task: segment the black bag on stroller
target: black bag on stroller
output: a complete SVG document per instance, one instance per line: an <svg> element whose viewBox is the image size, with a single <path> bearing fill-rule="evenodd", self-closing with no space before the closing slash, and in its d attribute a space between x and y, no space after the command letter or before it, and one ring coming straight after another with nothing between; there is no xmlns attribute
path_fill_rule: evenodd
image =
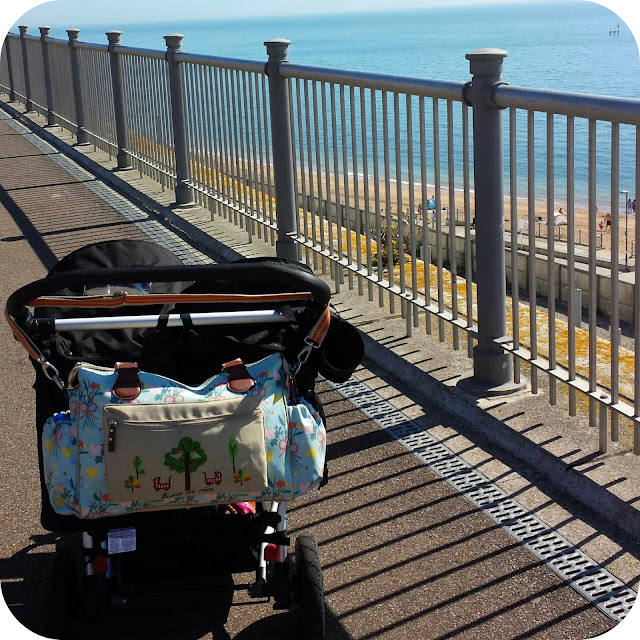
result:
<svg viewBox="0 0 640 640"><path fill-rule="evenodd" d="M286 393L313 408L323 425L325 416L313 386L319 370L330 379L342 380L354 370L362 356L362 343L356 331L328 311L330 290L303 265L276 259L249 259L226 265L185 266L170 252L152 243L126 240L99 243L77 250L60 261L46 278L21 288L7 300L7 316L17 337L29 352L36 371L36 424L39 442L43 442L43 425L68 407L66 380L75 375L78 363L92 371L118 372L118 363L135 363L140 372L196 388L226 366L229 388L234 394L251 377L245 365L279 353L286 373ZM231 572L256 571L256 579L249 589L251 597L274 597L274 608L301 607L307 636L320 639L324 634L324 605L321 588L322 576L316 539L306 533L297 537L295 559L287 554L286 499L270 499L279 493L266 491L253 500L212 499L195 509L183 508L179 501L163 510L135 510L130 513L86 519L84 511L65 516L53 507L41 446L39 450L43 528L63 534L55 566L67 580L67 601L82 601L82 614L93 618L106 608L132 606L148 597L148 583L170 578L172 601L183 586L192 594L195 583L205 591L227 583ZM181 567L173 576L154 574L155 558L180 548L186 538L203 559L187 577ZM187 453L183 469L197 468L197 455ZM347 332L350 350L336 348ZM322 340L326 334L333 348L323 353ZM157 530L167 533L158 545ZM211 554L211 549L225 549L225 554ZM87 327L72 324L83 319ZM138 394L146 386L138 381ZM32 317L26 306L35 308Z"/></svg>

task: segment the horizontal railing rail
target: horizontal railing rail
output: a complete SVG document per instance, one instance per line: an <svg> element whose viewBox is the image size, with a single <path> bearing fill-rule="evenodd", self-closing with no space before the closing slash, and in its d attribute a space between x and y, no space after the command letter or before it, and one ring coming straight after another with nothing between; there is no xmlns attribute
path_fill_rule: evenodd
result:
<svg viewBox="0 0 640 640"><path fill-rule="evenodd" d="M346 284L395 314L398 304L409 335L419 327L431 335L435 319L438 338L459 350L461 331L474 364L472 384L477 392L501 394L523 387L526 372L532 393L540 393L539 372L547 374L550 404L558 403L558 382L567 390L569 415L576 415L583 397L591 425L599 427L599 449L606 452L609 441L625 440L640 455L640 292L640 264L634 255L640 239L634 204L640 181L640 100L510 86L501 79L503 50L482 50L469 54L472 78L466 83L298 65L287 60L288 40L267 41L268 62L184 53L180 34L167 35L165 51L123 46L119 32L109 32L109 45L79 42L77 29L68 30L69 41L49 38L47 29L36 39L22 26L20 35L8 34L0 61L0 86L14 99L76 133L79 144L91 143L116 157L119 169L136 168L175 192L176 206L208 205L212 215L223 216L275 245L279 256L299 259L331 276L338 291Z"/></svg>
<svg viewBox="0 0 640 640"><path fill-rule="evenodd" d="M517 108L530 111L536 111L603 121L616 122L621 124L640 125L640 114L639 101L635 99L568 92L518 87L504 84L496 87L493 95L496 105L502 108Z"/></svg>

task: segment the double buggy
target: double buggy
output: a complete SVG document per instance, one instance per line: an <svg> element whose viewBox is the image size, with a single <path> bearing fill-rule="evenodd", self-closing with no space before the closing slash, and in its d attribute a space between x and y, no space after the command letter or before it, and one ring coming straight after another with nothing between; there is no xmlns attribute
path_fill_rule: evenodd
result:
<svg viewBox="0 0 640 640"><path fill-rule="evenodd" d="M168 250L147 242L120 240L93 244L75 251L59 261L46 277L23 287L8 298L5 315L15 335L28 352L35 369L36 423L42 499L41 526L59 535L51 570L51 583L57 594L56 636L73 635L73 629L114 611L171 605L231 604L233 589L246 587L251 598L271 598L275 609L294 609L308 639L324 638L325 625L322 571L317 541L312 534L300 533L292 546L287 527L287 503L322 486L327 481L325 418L315 387L318 373L333 381L346 381L364 354L358 332L329 310L330 288L302 264L278 259L244 259L230 264L186 266ZM247 585L234 585L233 574L248 572L255 576Z"/></svg>

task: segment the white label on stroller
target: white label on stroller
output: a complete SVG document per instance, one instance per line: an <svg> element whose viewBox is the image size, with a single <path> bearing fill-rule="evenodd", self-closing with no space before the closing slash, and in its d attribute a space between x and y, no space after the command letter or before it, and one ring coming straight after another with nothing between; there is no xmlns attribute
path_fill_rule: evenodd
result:
<svg viewBox="0 0 640 640"><path fill-rule="evenodd" d="M114 554L135 551L136 549L136 532L134 528L122 528L108 531L108 554Z"/></svg>

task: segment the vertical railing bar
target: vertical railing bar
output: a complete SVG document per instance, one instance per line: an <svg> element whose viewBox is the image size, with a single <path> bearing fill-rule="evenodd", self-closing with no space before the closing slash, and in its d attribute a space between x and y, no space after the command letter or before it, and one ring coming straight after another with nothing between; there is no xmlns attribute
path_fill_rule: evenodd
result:
<svg viewBox="0 0 640 640"><path fill-rule="evenodd" d="M241 178L239 171L239 162L235 94L234 76L235 71L229 68L228 72L226 88L227 98L227 104L229 123L230 174L233 189L234 203L233 218L234 224L238 226L243 225L242 218L238 213L242 206L242 201Z"/></svg>
<svg viewBox="0 0 640 640"><path fill-rule="evenodd" d="M192 178L194 183L198 188L196 191L196 199L199 205L202 206L202 191L203 187L202 174L203 167L201 147L201 122L199 113L197 96L199 95L199 90L197 86L197 64L189 63L185 65L185 72L188 67L188 73L189 89L188 102L190 106L189 115L189 124L191 132L190 138L192 147L191 156Z"/></svg>
<svg viewBox="0 0 640 640"><path fill-rule="evenodd" d="M343 227L346 233L346 240L347 266L352 264L351 228L350 205L350 189L348 173L348 155L347 136L346 113L345 96L344 85L339 85L341 129L341 142L344 192ZM348 272L349 290L353 289L353 274L349 268Z"/></svg>
<svg viewBox="0 0 640 640"><path fill-rule="evenodd" d="M362 224L360 202L360 194L358 168L357 136L356 117L356 104L355 89L353 85L350 85L349 92L351 141L352 157L354 207L354 219L356 251L356 262L358 274L360 274L362 267L361 242ZM357 277L358 287L358 295L363 296L363 284L361 274Z"/></svg>
<svg viewBox="0 0 640 640"><path fill-rule="evenodd" d="M448 194L449 234L450 248L449 253L452 306L452 317L454 321L459 318L457 291L457 262L456 239L455 198L454 148L453 133L454 122L453 117L453 102L447 99L447 129L448 151L447 164L448 162ZM459 331L457 325L453 324L453 346L454 350L459 350Z"/></svg>
<svg viewBox="0 0 640 640"><path fill-rule="evenodd" d="M528 288L530 315L529 319L530 329L530 356L532 360L537 359L537 305L536 282L536 267L535 260L536 256L535 237L535 156L534 136L535 132L535 112L530 110L527 113L527 131L528 135L527 146L528 170L528 187L527 191L528 203L528 256L527 260L528 266ZM538 394L537 367L531 366L531 393Z"/></svg>
<svg viewBox="0 0 640 640"><path fill-rule="evenodd" d="M234 72L234 79L232 85L234 92L234 115L236 128L236 144L238 147L238 161L237 165L238 169L238 178L241 184L242 204L241 211L246 214L248 209L247 179L245 166L246 158L243 120L242 97L242 90L240 78L241 73L237 68ZM248 218L244 215L240 215L240 228L245 229L248 225Z"/></svg>
<svg viewBox="0 0 640 640"><path fill-rule="evenodd" d="M405 95L406 104L407 150L407 163L409 194L408 193L409 207L409 249L411 269L411 298L416 301L418 292L417 285L416 229L415 222L415 181L413 155L413 128L412 97L409 93ZM410 304L407 300L406 333L411 338L413 326L419 326L418 306L414 304Z"/></svg>
<svg viewBox="0 0 640 640"><path fill-rule="evenodd" d="M155 102L156 96L156 92L151 90L150 73L150 68L151 58L141 58L141 64L143 92L143 102L145 110L144 125L145 123L145 133L144 138L146 143L147 167L147 175L157 182L158 178L154 156L155 151L153 143L152 132L150 126L152 119L151 115L153 111L152 106Z"/></svg>
<svg viewBox="0 0 640 640"><path fill-rule="evenodd" d="M201 129L204 163L204 178L205 204L212 214L213 206L213 201L212 196L214 191L213 186L213 160L210 149L212 135L210 121L210 115L211 109L210 105L207 101L208 90L207 81L207 74L208 68L203 65L198 65L199 90L201 121Z"/></svg>
<svg viewBox="0 0 640 640"><path fill-rule="evenodd" d="M301 91L301 84L303 80L297 78L296 85L296 105L299 157L299 168L301 188L300 201L300 206L298 210L298 221L300 216L300 208L302 211L302 227L305 240L308 239L307 197L308 195L307 190L306 167L305 163L304 150L303 115ZM305 262L309 267L310 259L309 248L305 246Z"/></svg>
<svg viewBox="0 0 640 640"><path fill-rule="evenodd" d="M548 353L550 371L556 369L556 341L555 336L556 326L555 253L555 239L554 235L555 223L554 209L555 197L554 181L555 171L554 134L554 113L547 113L546 123L547 141L547 159L546 163L547 179L547 259L548 315ZM555 405L557 401L556 390L556 380L555 376L549 376L549 401L551 405Z"/></svg>
<svg viewBox="0 0 640 640"><path fill-rule="evenodd" d="M611 333L610 337L611 345L611 402L614 407L619 401L619 357L620 335L619 286L619 246L620 242L619 197L619 123L611 122L611 216L612 220L611 233L612 238L611 245ZM619 415L617 411L611 410L611 439L614 443L619 441Z"/></svg>
<svg viewBox="0 0 640 640"><path fill-rule="evenodd" d="M516 352L520 347L519 306L519 261L517 236L518 232L517 171L517 109L512 106L509 110L509 144L510 158L509 162L510 172L510 205L511 227L511 271L512 323L513 347ZM514 357L514 382L519 385L521 378L520 357Z"/></svg>
<svg viewBox="0 0 640 640"><path fill-rule="evenodd" d="M211 220L213 220L216 210L219 210L219 192L217 184L219 174L218 161L218 157L216 153L217 136L215 128L215 121L212 91L213 86L212 77L212 67L203 67L203 92L204 108L206 112L207 134L208 173L209 179L209 203Z"/></svg>
<svg viewBox="0 0 640 640"><path fill-rule="evenodd" d="M238 157L239 179L241 184L242 204L242 212L248 213L249 201L247 187L246 157L244 124L243 111L243 94L241 82L241 76L244 73L236 69L234 72L234 103L236 116L237 130ZM248 226L249 220L245 215L240 215L240 227L245 230Z"/></svg>
<svg viewBox="0 0 640 640"><path fill-rule="evenodd" d="M387 262L389 293L389 306L391 315L395 313L395 295L391 289L394 285L395 278L394 273L393 247L392 228L392 208L390 174L390 145L388 121L388 95L387 91L382 91L382 102L383 112L382 116L383 126L383 142L384 158L386 214L387 230Z"/></svg>
<svg viewBox="0 0 640 640"><path fill-rule="evenodd" d="M321 158L320 151L320 139L319 126L317 84L314 80L312 83L312 93L313 111L315 144L316 168L316 177L318 196L318 215L320 242L321 251L324 252L326 248L325 234L323 194ZM326 273L326 259L323 252L321 260L322 274Z"/></svg>
<svg viewBox="0 0 640 640"><path fill-rule="evenodd" d="M157 82L152 82L152 78L156 79L155 69L157 61L147 57L144 61L145 75L146 80L145 87L148 96L147 107L147 120L146 125L148 129L147 133L149 153L150 174L153 180L159 183L161 179L161 173L159 169L158 146L156 123L156 116L158 109L158 104L159 94L157 90L152 90L153 85L157 86Z"/></svg>
<svg viewBox="0 0 640 640"><path fill-rule="evenodd" d="M405 267L403 221L403 214L402 173L401 143L400 132L400 110L399 93L393 93L394 117L395 170L396 186L397 233L398 256L399 268L399 279L400 293L404 295L405 289ZM401 312L403 318L407 311L404 298L401 298Z"/></svg>
<svg viewBox="0 0 640 640"><path fill-rule="evenodd" d="M177 183L177 157L174 138L173 123L171 112L171 97L170 74L170 67L167 60L165 81L166 91L166 98L167 110L165 116L165 129L167 137L166 139L169 149L169 157L171 173L170 187L174 190Z"/></svg>
<svg viewBox="0 0 640 640"><path fill-rule="evenodd" d="M164 144L164 139L162 135L162 131L161 116L156 113L155 120L155 133L156 141L159 147L159 153L162 154L162 148ZM160 160L162 169L159 173L158 177L161 187L163 194L165 190L165 175L163 169L166 169L162 160Z"/></svg>
<svg viewBox="0 0 640 640"><path fill-rule="evenodd" d="M574 116L567 116L567 239L567 291L568 313L568 378L570 382L576 380L576 339L575 328L581 317L581 309L575 309L572 299L575 287L575 250L574 243L569 240L575 237L574 186L574 162L575 158L574 149ZM569 385L569 416L576 416L577 411L576 394L576 389ZM574 317L577 311L578 317Z"/></svg>
<svg viewBox="0 0 640 640"><path fill-rule="evenodd" d="M597 280L596 264L597 260L596 215L596 182L597 178L596 169L596 137L597 129L595 120L589 120L588 147L588 196L589 220L588 224L589 244L588 257L589 285L589 390L590 394L595 394L597 390L597 298L596 292ZM590 395L589 402L589 424L593 427L599 426L596 414L597 403L594 397Z"/></svg>
<svg viewBox="0 0 640 640"><path fill-rule="evenodd" d="M148 117L149 100L144 99L139 110L140 130L139 134L140 140L140 172L149 175L150 164L149 161L149 138L146 131L146 124L149 122ZM147 89L145 81L144 64L146 59L142 58L137 60L131 59L131 67L137 77L137 84L140 98L144 97Z"/></svg>
<svg viewBox="0 0 640 640"><path fill-rule="evenodd" d="M246 217L245 223L248 236L248 240L251 244L253 233L253 220L250 216L254 214L254 182L252 168L252 152L250 134L249 112L248 107L248 93L247 78L248 72L242 71L239 77L242 77L242 101L244 109L244 130L246 147L245 152L245 157L243 160L243 168L246 162L246 180L248 191L248 207L245 203L245 209L250 215Z"/></svg>
<svg viewBox="0 0 640 640"><path fill-rule="evenodd" d="M434 143L433 147L434 165L435 198L436 204L435 214L436 218L436 243L437 277L438 309L439 313L443 313L445 309L444 298L444 286L443 265L442 242L441 195L440 158L439 107L438 98L433 98L433 129ZM445 342L445 333L444 320L440 315L438 319L439 329L439 342Z"/></svg>
<svg viewBox="0 0 640 640"><path fill-rule="evenodd" d="M379 297L378 303L381 308L384 307L384 290L382 286L384 266L383 260L382 243L380 188L379 163L377 109L376 90L370 89L371 113L371 128L374 192L375 214L376 238L376 253L377 263L376 268Z"/></svg>
<svg viewBox="0 0 640 640"><path fill-rule="evenodd" d="M314 210L315 208L315 190L314 180L313 155L311 125L309 102L309 82L314 82L304 79L304 105L306 129L307 158L308 170L309 198L309 205L304 213L306 221L310 216L311 226L311 240L313 245L317 246L316 222ZM317 255L317 251L312 251L313 267L316 271L318 268ZM306 241L310 238L306 234Z"/></svg>
<svg viewBox="0 0 640 640"><path fill-rule="evenodd" d="M170 151L168 142L169 138L166 131L165 124L165 117L167 110L167 97L165 77L166 73L166 61L157 61L157 68L159 83L159 95L157 117L159 152L160 164L163 171L161 172L163 191L168 180L168 175L170 172Z"/></svg>
<svg viewBox="0 0 640 640"><path fill-rule="evenodd" d="M368 278L367 283L368 297L369 301L373 301L373 286L371 278L373 272L372 267L371 242L372 241L371 226L370 201L368 158L367 127L366 116L366 89L361 86L359 99L360 105L360 119L363 175L363 194L365 219L364 223L365 237L366 265ZM358 245L362 236L358 236Z"/></svg>
<svg viewBox="0 0 640 640"><path fill-rule="evenodd" d="M229 196L228 200L232 204L228 212L228 219L237 225L237 213L236 209L239 205L239 197L237 197L237 189L236 178L234 168L235 159L234 152L234 143L232 125L231 102L230 79L232 70L224 68L221 77L221 84L224 97L224 106L223 110L226 121L226 130L227 148L226 153L228 169L227 176L227 188Z"/></svg>
<svg viewBox="0 0 640 640"><path fill-rule="evenodd" d="M326 201L326 207L325 207L327 223L328 247L328 253L333 257L334 253L333 230L331 207L331 202L338 202L338 197L331 198L331 173L329 151L329 120L327 108L327 92L330 86L323 82L320 84L321 92L321 109L323 120L323 140L325 185ZM335 277L335 264L332 259L329 264L330 271Z"/></svg>
<svg viewBox="0 0 640 640"><path fill-rule="evenodd" d="M257 215L257 194L256 190L257 186L257 175L255 171L255 134L253 124L253 111L251 108L252 103L251 99L250 72L242 71L243 81L245 117L245 132L247 151L247 170L249 185L249 208L251 215L247 220L249 237L249 241L252 242L252 237L255 233L253 216ZM258 228L260 231L262 225L258 224ZM261 230L258 235L261 237Z"/></svg>
<svg viewBox="0 0 640 640"><path fill-rule="evenodd" d="M152 110L152 105L154 104L156 92L152 90L151 84L149 76L151 58L144 57L140 59L140 67L142 87L143 92L142 99L144 110L144 134L143 138L145 142L146 152L146 175L157 181L158 178L154 159L154 150L152 132L150 127Z"/></svg>
<svg viewBox="0 0 640 640"><path fill-rule="evenodd" d="M421 185L422 235L422 256L424 268L425 294L425 304L430 307L431 303L430 265L431 263L430 257L431 253L430 246L430 231L428 221L428 215L427 204L428 200L427 183L427 160L426 127L425 96L419 96L419 111L420 157ZM426 333L431 336L432 328L432 314L429 312L425 312Z"/></svg>
<svg viewBox="0 0 640 640"><path fill-rule="evenodd" d="M219 178L220 190L220 194L222 201L219 214L225 219L230 216L229 205L230 201L229 194L229 181L228 154L227 139L225 121L225 107L223 83L223 71L218 67L213 67L215 92L214 94L217 125L219 134L218 139L218 147L220 174Z"/></svg>
<svg viewBox="0 0 640 640"><path fill-rule="evenodd" d="M268 197L269 219L271 226L271 243L274 247L276 235L273 229L274 223L274 218L273 201L271 181L271 160L270 137L267 103L266 75L262 75L262 102L264 127L265 145L266 166L268 190Z"/></svg>
<svg viewBox="0 0 640 640"><path fill-rule="evenodd" d="M217 109L218 128L220 132L220 157L222 174L221 181L223 204L221 211L223 219L231 219L231 212L230 207L231 203L229 177L230 177L229 168L228 127L226 119L226 105L224 83L224 70L218 67L214 67L214 73L216 84L216 89L215 93Z"/></svg>
<svg viewBox="0 0 640 640"><path fill-rule="evenodd" d="M335 266L336 274L335 280L336 288L336 293L340 293L341 289L343 268L341 262L343 256L342 237L342 230L343 226L340 187L340 179L338 149L337 123L336 88L335 84L330 84L331 100L332 134L332 139L334 170L334 179L336 211L336 229L337 251L338 261Z"/></svg>
<svg viewBox="0 0 640 640"><path fill-rule="evenodd" d="M142 97L141 76L137 62L132 56L126 55L122 55L122 59L124 79L124 87L126 104L128 115L126 120L130 134L129 138L132 149L136 152L136 156L134 160L140 179L143 175L144 140L142 133L143 121L143 107L137 103L141 95Z"/></svg>
<svg viewBox="0 0 640 640"><path fill-rule="evenodd" d="M256 199L252 201L252 213L262 222L264 218L261 209L261 202L262 184L259 180L259 164L262 160L258 156L258 148L256 138L256 126L255 117L257 114L257 104L254 104L254 79L255 75L252 71L246 73L249 115L251 134L251 140L252 168L251 172L252 178L252 197ZM262 240L263 230L263 224L257 224L257 237Z"/></svg>
<svg viewBox="0 0 640 640"><path fill-rule="evenodd" d="M198 185L197 196L198 203L203 207L204 193L203 195L204 186L203 181L204 165L202 155L202 125L198 102L199 88L198 90L197 64L188 64L189 68L190 82L192 94L189 98L191 104L192 122L191 122L194 151L191 158L192 165L194 169L194 182Z"/></svg>
<svg viewBox="0 0 640 640"><path fill-rule="evenodd" d="M208 76L209 100L211 113L212 139L213 154L215 159L214 164L215 178L214 187L217 198L215 200L215 211L220 218L223 213L223 203L225 199L225 193L223 183L223 164L222 143L222 134L220 124L220 111L218 83L218 69L214 66L210 66L207 72Z"/></svg>
<svg viewBox="0 0 640 640"><path fill-rule="evenodd" d="M260 96L260 79L258 75L254 73L255 100L256 104L256 117L258 144L259 162L261 205L261 218L265 223L267 220L267 213L266 198L269 197L269 186L265 181L265 162L263 140L261 109L262 106ZM265 241L267 241L267 232L265 229L264 236ZM272 234L270 231L269 235L272 240ZM267 123L265 119L265 127L267 127Z"/></svg>

